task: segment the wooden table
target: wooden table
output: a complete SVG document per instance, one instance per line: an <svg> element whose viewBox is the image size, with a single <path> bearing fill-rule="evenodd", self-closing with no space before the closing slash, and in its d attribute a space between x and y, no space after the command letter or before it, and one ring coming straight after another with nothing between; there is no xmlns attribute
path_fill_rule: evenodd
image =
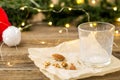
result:
<svg viewBox="0 0 120 80"><path fill-rule="evenodd" d="M45 75L40 72L38 68L34 65L33 61L31 61L28 57L28 48L48 47L57 45L62 42L70 40L78 39L78 35L77 28L73 27L72 27L67 30L63 27L52 27L48 26L45 24L37 24L32 26L31 31L22 32L22 39L21 43L18 47L18 49L17 51L15 47L9 47L5 45L2 48L2 52L4 59L4 61L0 61L0 80L49 80ZM84 79L81 80L120 80L120 71L117 72L113 73L105 75L105 76L96 77L92 77ZM118 37L115 37L115 43L119 46L118 48L114 47L113 51L113 55L114 55L119 58L120 58L120 36L116 36ZM68 34L65 32L68 31Z"/></svg>

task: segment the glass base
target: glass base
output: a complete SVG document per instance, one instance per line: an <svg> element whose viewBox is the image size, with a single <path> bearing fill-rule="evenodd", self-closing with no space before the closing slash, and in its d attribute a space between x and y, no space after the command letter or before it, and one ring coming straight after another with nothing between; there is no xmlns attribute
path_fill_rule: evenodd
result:
<svg viewBox="0 0 120 80"><path fill-rule="evenodd" d="M102 63L94 63L84 62L83 60L83 63L87 66L96 68L100 68L108 66L111 62L110 59L108 62Z"/></svg>
<svg viewBox="0 0 120 80"><path fill-rule="evenodd" d="M95 54L93 55L81 56L80 58L83 63L83 64L94 67L103 67L109 65L111 62L111 57L108 55L103 54L105 55L98 54Z"/></svg>

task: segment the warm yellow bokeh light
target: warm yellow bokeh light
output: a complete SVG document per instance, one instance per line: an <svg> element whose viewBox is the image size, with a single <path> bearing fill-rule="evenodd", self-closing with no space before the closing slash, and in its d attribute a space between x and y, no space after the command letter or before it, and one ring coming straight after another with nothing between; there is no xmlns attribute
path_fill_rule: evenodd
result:
<svg viewBox="0 0 120 80"><path fill-rule="evenodd" d="M64 30L59 30L59 33L62 33L63 31Z"/></svg>
<svg viewBox="0 0 120 80"><path fill-rule="evenodd" d="M21 27L17 28L21 31L23 30Z"/></svg>
<svg viewBox="0 0 120 80"><path fill-rule="evenodd" d="M73 9L69 7L68 10L72 11L71 10Z"/></svg>
<svg viewBox="0 0 120 80"><path fill-rule="evenodd" d="M84 0L76 0L76 3L79 4L83 4L84 2Z"/></svg>
<svg viewBox="0 0 120 80"><path fill-rule="evenodd" d="M41 41L41 44L45 44L46 42L45 41Z"/></svg>
<svg viewBox="0 0 120 80"><path fill-rule="evenodd" d="M24 10L26 8L22 7L21 6L20 10Z"/></svg>
<svg viewBox="0 0 120 80"><path fill-rule="evenodd" d="M93 26L96 27L97 25L96 21L95 23L94 21Z"/></svg>
<svg viewBox="0 0 120 80"><path fill-rule="evenodd" d="M120 22L120 17L115 20L119 22Z"/></svg>
<svg viewBox="0 0 120 80"><path fill-rule="evenodd" d="M24 7L20 7L20 10L25 10L26 7L27 9L27 6L22 6Z"/></svg>
<svg viewBox="0 0 120 80"><path fill-rule="evenodd" d="M54 4L50 4L50 7L53 8L54 6Z"/></svg>
<svg viewBox="0 0 120 80"><path fill-rule="evenodd" d="M117 11L117 7L113 7L113 10L116 11Z"/></svg>
<svg viewBox="0 0 120 80"><path fill-rule="evenodd" d="M93 27L93 25L94 24L90 23L90 27Z"/></svg>
<svg viewBox="0 0 120 80"><path fill-rule="evenodd" d="M39 12L41 12L41 10L39 9L36 10Z"/></svg>
<svg viewBox="0 0 120 80"><path fill-rule="evenodd" d="M8 67L13 66L10 62L7 62L7 65L10 66Z"/></svg>
<svg viewBox="0 0 120 80"><path fill-rule="evenodd" d="M66 23L68 24L65 24L65 27L68 28L70 27L70 24Z"/></svg>
<svg viewBox="0 0 120 80"><path fill-rule="evenodd" d="M116 29L115 34L118 34L120 32L117 30Z"/></svg>
<svg viewBox="0 0 120 80"><path fill-rule="evenodd" d="M90 22L90 27L96 27L97 25L97 23L95 22L91 23Z"/></svg>
<svg viewBox="0 0 120 80"><path fill-rule="evenodd" d="M96 1L94 0L91 1L92 4L96 4Z"/></svg>
<svg viewBox="0 0 120 80"><path fill-rule="evenodd" d="M50 25L51 27L52 23L51 21L47 23L49 24L47 25Z"/></svg>
<svg viewBox="0 0 120 80"><path fill-rule="evenodd" d="M22 22L21 25L24 26L25 26L25 22Z"/></svg>

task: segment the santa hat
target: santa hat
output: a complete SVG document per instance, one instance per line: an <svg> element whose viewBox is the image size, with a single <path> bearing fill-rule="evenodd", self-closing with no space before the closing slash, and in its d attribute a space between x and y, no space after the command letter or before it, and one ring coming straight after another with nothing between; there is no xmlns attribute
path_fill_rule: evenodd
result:
<svg viewBox="0 0 120 80"><path fill-rule="evenodd" d="M2 37L3 31L7 28L9 27L7 26L11 26L11 24L8 19L7 15L3 8L0 7L0 41L2 41Z"/></svg>

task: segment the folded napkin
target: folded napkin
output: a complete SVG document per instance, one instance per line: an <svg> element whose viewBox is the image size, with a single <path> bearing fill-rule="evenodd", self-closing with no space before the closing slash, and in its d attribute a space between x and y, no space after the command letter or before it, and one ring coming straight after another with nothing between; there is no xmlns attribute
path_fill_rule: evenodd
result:
<svg viewBox="0 0 120 80"><path fill-rule="evenodd" d="M52 80L74 80L88 77L93 76L100 76L120 70L120 60L113 56L112 55L111 64L105 67L101 68L97 68L89 67L83 64L80 60L78 56L80 51L79 46L79 40L72 40L74 41L70 41L64 42L58 45L59 46L44 48L29 48L28 50L29 54L29 58L34 61L35 65L39 68L42 73L46 75L46 76ZM61 54L65 57L69 64L70 63L74 63L74 65L76 65L77 70L69 70L61 68L57 68L51 65L46 68L45 68L43 64L44 64L45 61L55 62L54 61L51 57L51 56L53 53L57 53Z"/></svg>

